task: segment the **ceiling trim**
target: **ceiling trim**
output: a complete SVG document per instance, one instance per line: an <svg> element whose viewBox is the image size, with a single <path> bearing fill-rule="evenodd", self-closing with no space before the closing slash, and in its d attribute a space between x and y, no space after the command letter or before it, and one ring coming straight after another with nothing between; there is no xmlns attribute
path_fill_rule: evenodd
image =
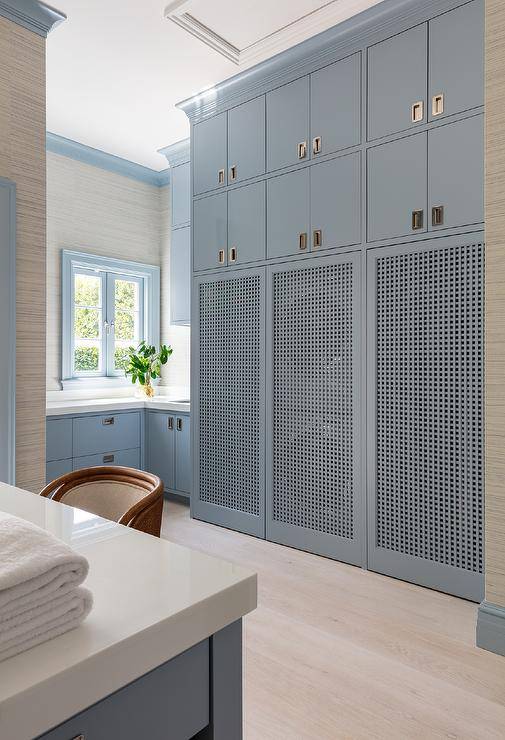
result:
<svg viewBox="0 0 505 740"><path fill-rule="evenodd" d="M5 18L45 38L52 29L57 25L67 19L65 14L36 0L0 0L0 16Z"/></svg>
<svg viewBox="0 0 505 740"><path fill-rule="evenodd" d="M165 156L171 168L190 162L190 139L188 138L157 150L161 154Z"/></svg>
<svg viewBox="0 0 505 740"><path fill-rule="evenodd" d="M48 131L46 137L46 151L54 153L134 180L158 187L162 187L170 183L170 168L165 169L158 172L147 167L83 144Z"/></svg>

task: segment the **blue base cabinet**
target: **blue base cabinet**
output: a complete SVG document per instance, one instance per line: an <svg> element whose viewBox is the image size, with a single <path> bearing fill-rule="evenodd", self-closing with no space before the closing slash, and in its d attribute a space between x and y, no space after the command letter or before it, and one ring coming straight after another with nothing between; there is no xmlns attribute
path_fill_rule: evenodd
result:
<svg viewBox="0 0 505 740"><path fill-rule="evenodd" d="M189 497L191 476L190 473L190 416L179 413L169 413L154 410L146 412L146 470L159 476L164 483L165 491L177 493Z"/></svg>

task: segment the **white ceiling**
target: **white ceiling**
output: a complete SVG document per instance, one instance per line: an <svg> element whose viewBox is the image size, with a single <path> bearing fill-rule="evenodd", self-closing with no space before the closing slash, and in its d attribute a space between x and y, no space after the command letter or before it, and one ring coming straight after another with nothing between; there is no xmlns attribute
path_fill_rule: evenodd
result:
<svg viewBox="0 0 505 740"><path fill-rule="evenodd" d="M166 13L167 0L54 0L54 4L67 15L67 20L49 35L47 47L47 129L52 132L158 170L166 168L166 161L156 150L188 136L189 126L185 115L175 107L175 103L201 91L311 35L375 4L381 0L258 0L177 0L170 2ZM165 13L176 22L165 18Z"/></svg>

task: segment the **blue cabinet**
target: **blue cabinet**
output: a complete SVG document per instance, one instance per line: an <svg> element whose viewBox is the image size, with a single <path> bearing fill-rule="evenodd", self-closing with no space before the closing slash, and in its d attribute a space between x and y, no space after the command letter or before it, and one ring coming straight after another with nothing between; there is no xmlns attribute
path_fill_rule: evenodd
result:
<svg viewBox="0 0 505 740"><path fill-rule="evenodd" d="M183 493L190 494L191 490L191 438L190 417L185 415L176 415L176 422L175 449L175 491Z"/></svg>
<svg viewBox="0 0 505 740"><path fill-rule="evenodd" d="M172 205L172 227L177 228L183 226L188 225L190 221L190 209L191 205L190 188L190 162L185 163L171 168L171 183Z"/></svg>
<svg viewBox="0 0 505 740"><path fill-rule="evenodd" d="M147 411L146 438L146 469L160 477L164 484L164 490L189 495L191 478L190 471L190 417L184 414L153 411Z"/></svg>
<svg viewBox="0 0 505 740"><path fill-rule="evenodd" d="M62 420L48 420L46 424L46 459L48 462L70 458L73 456L73 424L71 419L64 419Z"/></svg>
<svg viewBox="0 0 505 740"><path fill-rule="evenodd" d="M111 465L128 467L140 469L140 448L128 450L122 450L111 452L105 452L93 455L78 457L74 458L72 468L74 470L97 466L106 466Z"/></svg>
<svg viewBox="0 0 505 740"><path fill-rule="evenodd" d="M227 150L227 114L223 113L195 125L193 132L193 153L194 157L193 180L193 187L195 195L226 186Z"/></svg>
<svg viewBox="0 0 505 740"><path fill-rule="evenodd" d="M261 96L236 107L228 111L228 183L242 182L244 180L263 174L265 170L265 97Z"/></svg>
<svg viewBox="0 0 505 740"><path fill-rule="evenodd" d="M227 193L220 193L194 201L193 210L193 267L195 271L209 269L227 265Z"/></svg>
<svg viewBox="0 0 505 740"><path fill-rule="evenodd" d="M267 256L271 258L294 254L298 252L304 253L308 248L308 234L310 218L309 200L310 188L310 173L308 168L267 180Z"/></svg>
<svg viewBox="0 0 505 740"><path fill-rule="evenodd" d="M65 474L72 472L73 468L73 458L63 460L51 461L46 462L46 482L48 483L56 479Z"/></svg>
<svg viewBox="0 0 505 740"><path fill-rule="evenodd" d="M229 191L228 196L228 264L242 264L265 259L266 239L266 189L265 182L260 182Z"/></svg>
<svg viewBox="0 0 505 740"><path fill-rule="evenodd" d="M311 232L311 250L346 246L361 243L361 153L358 152L319 164L310 168Z"/></svg>
<svg viewBox="0 0 505 740"><path fill-rule="evenodd" d="M171 309L170 320L172 324L185 325L190 325L190 285L191 267L190 226L172 230L170 253L170 303Z"/></svg>
<svg viewBox="0 0 505 740"><path fill-rule="evenodd" d="M300 79L267 93L266 98L267 156L267 170L271 171L303 161L309 157L308 141L309 137L309 76Z"/></svg>
<svg viewBox="0 0 505 740"><path fill-rule="evenodd" d="M108 452L120 450L132 449L140 447L140 411L120 414L109 414L77 418L73 420L73 454L75 458L87 455L102 454L104 450Z"/></svg>

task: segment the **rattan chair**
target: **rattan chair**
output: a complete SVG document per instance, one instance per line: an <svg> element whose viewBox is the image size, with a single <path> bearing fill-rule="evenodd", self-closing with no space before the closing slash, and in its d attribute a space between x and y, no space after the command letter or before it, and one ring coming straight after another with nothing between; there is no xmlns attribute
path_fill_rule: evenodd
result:
<svg viewBox="0 0 505 740"><path fill-rule="evenodd" d="M137 469L115 466L101 466L78 470L64 475L51 482L41 491L40 495L89 512L124 525L160 537L163 503L163 483L157 476Z"/></svg>

